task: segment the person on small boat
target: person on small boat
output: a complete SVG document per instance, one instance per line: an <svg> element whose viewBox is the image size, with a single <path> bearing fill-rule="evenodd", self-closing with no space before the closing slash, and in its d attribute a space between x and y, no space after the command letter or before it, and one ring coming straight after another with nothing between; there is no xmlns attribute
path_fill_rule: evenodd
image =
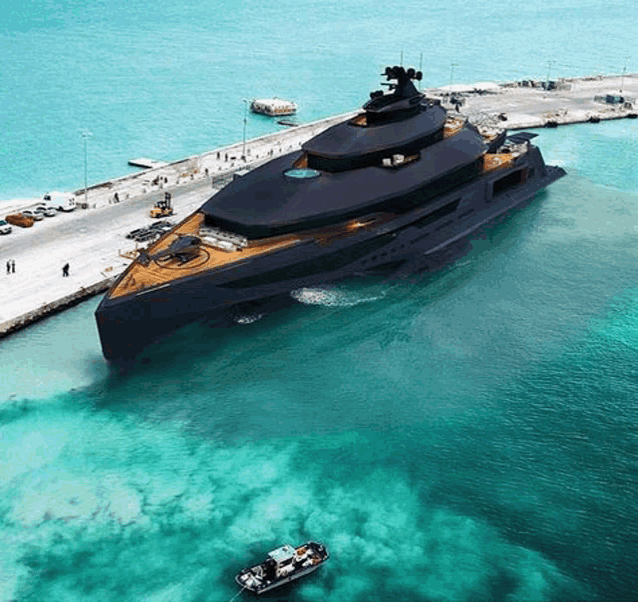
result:
<svg viewBox="0 0 638 602"><path fill-rule="evenodd" d="M265 563L265 579L270 582L276 578L276 563L272 559L268 559Z"/></svg>

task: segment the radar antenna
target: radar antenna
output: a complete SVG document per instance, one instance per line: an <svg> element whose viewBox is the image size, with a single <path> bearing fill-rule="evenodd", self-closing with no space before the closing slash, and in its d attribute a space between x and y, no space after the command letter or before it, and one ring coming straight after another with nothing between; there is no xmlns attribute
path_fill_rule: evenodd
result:
<svg viewBox="0 0 638 602"><path fill-rule="evenodd" d="M410 80L422 80L423 75L421 71L417 71L413 68L406 69L401 66L388 67L387 66L383 75L388 81L380 83L383 86L388 86L389 90L394 91L395 96L407 98L414 96L419 93ZM391 81L396 79L396 83Z"/></svg>
<svg viewBox="0 0 638 602"><path fill-rule="evenodd" d="M423 76L421 71L417 71L413 68L405 68L401 66L387 67L382 75L388 80L380 85L389 87L389 93L385 95L381 89L370 93L370 100L362 106L366 112L368 124L405 118L422 110L421 104L424 97L413 84L413 80L421 80Z"/></svg>

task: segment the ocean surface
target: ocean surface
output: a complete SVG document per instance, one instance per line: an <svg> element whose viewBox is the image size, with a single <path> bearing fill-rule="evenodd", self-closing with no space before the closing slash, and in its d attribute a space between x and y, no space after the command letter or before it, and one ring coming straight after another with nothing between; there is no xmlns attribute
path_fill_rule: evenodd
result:
<svg viewBox="0 0 638 602"><path fill-rule="evenodd" d="M240 315L235 326L221 331L204 324L189 326L152 351L150 361L123 376L110 372L101 355L93 313L100 299L93 299L0 342L0 602L149 601L228 602L239 593L233 575L280 544L316 539L328 544L332 559L313 576L264 599L311 602L633 601L638 597L638 169L638 123L627 120L540 130L537 141L548 163L562 165L569 174L525 206L475 234L451 264L399 281L370 278L293 292L291 306L274 313ZM423 65L426 86L455 82L539 78L636 71L638 28L633 0L516 3L457 0L443 4L351 2L122 2L9 2L0 9L0 199L28 198L53 189L78 189L84 184L84 131L89 184L125 174L129 157L175 159L241 140L246 99L274 95L298 101L302 122L357 108L377 85L386 64ZM249 115L248 138L275 131L272 121Z"/></svg>

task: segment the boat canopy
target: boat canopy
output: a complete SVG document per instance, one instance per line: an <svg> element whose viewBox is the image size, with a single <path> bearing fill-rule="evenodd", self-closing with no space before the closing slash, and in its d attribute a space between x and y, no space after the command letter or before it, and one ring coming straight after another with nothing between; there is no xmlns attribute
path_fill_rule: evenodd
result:
<svg viewBox="0 0 638 602"><path fill-rule="evenodd" d="M295 556L295 550L290 544L285 544L285 545L270 552L268 555L271 558L278 564L289 560Z"/></svg>
<svg viewBox="0 0 638 602"><path fill-rule="evenodd" d="M378 163L388 152L409 155L442 139L447 112L438 103L426 98L413 84L412 79L420 80L423 73L397 66L386 68L385 75L388 81L381 84L389 87L390 93L384 94L382 90L371 92L370 99L363 106L364 111L352 119L336 125L319 134L301 146L308 156L308 167L331 172L353 170Z"/></svg>
<svg viewBox="0 0 638 602"><path fill-rule="evenodd" d="M252 101L250 107L253 112L271 116L282 115L288 115L293 114L297 111L297 106L294 102L276 98L267 98L265 99L256 99Z"/></svg>

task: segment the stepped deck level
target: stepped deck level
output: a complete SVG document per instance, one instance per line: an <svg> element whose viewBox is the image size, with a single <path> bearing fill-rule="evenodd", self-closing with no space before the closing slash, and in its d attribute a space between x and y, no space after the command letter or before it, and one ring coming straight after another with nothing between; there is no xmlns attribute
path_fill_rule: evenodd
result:
<svg viewBox="0 0 638 602"><path fill-rule="evenodd" d="M43 219L31 228L14 227L12 233L1 238L0 265L0 338L44 317L107 289L136 256L136 246L144 246L126 238L127 232L153 223L148 212L167 191L171 193L176 213L173 222L178 224L198 208L237 172L255 167L277 156L299 149L304 142L327 128L356 114L351 112L282 131L246 142L246 156L242 160L242 142L196 156L170 163L144 159L145 170L76 191L77 200L88 208ZM426 90L428 97L438 98L453 113L485 126L495 125L511 130L559 126L572 123L595 123L605 120L637 117L638 73L623 76L578 78L553 82L528 81L496 85L492 83L448 86ZM32 199L5 206L4 215L35 207L41 199ZM211 249L207 261L224 261L227 255ZM298 236L281 236L280 245L299 244ZM8 260L15 260L15 273L6 273L5 265ZM134 289L144 283L123 282L122 287ZM62 268L68 262L70 266L69 277L62 277ZM195 228L199 225L190 222L184 228ZM261 252L256 244L249 252Z"/></svg>

